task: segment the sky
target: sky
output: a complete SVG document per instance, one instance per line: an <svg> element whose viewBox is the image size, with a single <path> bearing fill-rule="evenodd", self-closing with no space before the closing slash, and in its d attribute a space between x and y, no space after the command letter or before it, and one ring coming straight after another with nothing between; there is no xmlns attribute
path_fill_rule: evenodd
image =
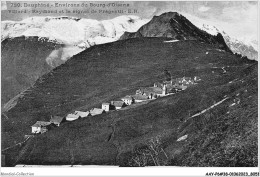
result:
<svg viewBox="0 0 260 177"><path fill-rule="evenodd" d="M255 39L257 40L258 12L258 1L109 1L97 1L93 2L89 1L34 1L31 2L25 1L19 1L21 7L14 7L11 1L1 1L1 20L10 20L19 21L32 16L71 16L83 18L88 18L100 20L113 18L122 15L135 15L144 18L150 19L155 15L159 15L165 12L174 11L181 13L185 16L185 14L209 23L227 32L230 36L238 38ZM58 13L36 14L28 13L32 9L40 11L43 10L57 10ZM80 7L55 7L55 2L60 5L73 4L79 4ZM123 13L108 13L108 11L104 12L103 10L123 10ZM27 13L10 13L10 10L23 10L26 9ZM48 4L53 6L47 7L30 7L33 5L40 5L37 3L43 4L43 6ZM83 13L66 13L66 9L71 11L76 10ZM128 14L128 8L133 12L136 8L137 13ZM117 7L123 4L128 4L128 7ZM94 9L98 13L91 13ZM58 12L63 9L63 14ZM91 3L95 6L90 7ZM115 7L111 7L113 5L118 5ZM80 5L84 4L84 8ZM100 9L103 12L99 12Z"/></svg>

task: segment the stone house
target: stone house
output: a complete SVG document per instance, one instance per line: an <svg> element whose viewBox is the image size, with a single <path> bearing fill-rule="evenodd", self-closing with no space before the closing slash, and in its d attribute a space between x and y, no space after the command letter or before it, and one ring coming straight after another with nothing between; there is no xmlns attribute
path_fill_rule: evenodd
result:
<svg viewBox="0 0 260 177"><path fill-rule="evenodd" d="M127 105L132 105L130 104L134 103L134 98L131 96L128 95L120 99Z"/></svg>
<svg viewBox="0 0 260 177"><path fill-rule="evenodd" d="M90 110L90 114L93 116L98 115L106 112L102 109L98 108L93 108Z"/></svg>
<svg viewBox="0 0 260 177"><path fill-rule="evenodd" d="M107 112L110 110L110 103L102 103L102 109Z"/></svg>
<svg viewBox="0 0 260 177"><path fill-rule="evenodd" d="M31 126L32 130L32 133L43 133L47 132L50 128L51 122L42 121L38 121L33 125Z"/></svg>
<svg viewBox="0 0 260 177"><path fill-rule="evenodd" d="M75 111L75 113L73 114L80 116L82 118L84 118L90 115L90 112L88 111L85 112L81 111Z"/></svg>
<svg viewBox="0 0 260 177"><path fill-rule="evenodd" d="M111 106L115 108L113 109L116 109L117 110L122 108L126 106L125 102L123 101L111 101Z"/></svg>
<svg viewBox="0 0 260 177"><path fill-rule="evenodd" d="M66 117L67 122L68 121L72 121L76 120L81 116L73 114L68 114Z"/></svg>
<svg viewBox="0 0 260 177"><path fill-rule="evenodd" d="M52 116L50 120L50 122L56 125L56 126L60 126L60 124L64 121L64 117L58 116Z"/></svg>

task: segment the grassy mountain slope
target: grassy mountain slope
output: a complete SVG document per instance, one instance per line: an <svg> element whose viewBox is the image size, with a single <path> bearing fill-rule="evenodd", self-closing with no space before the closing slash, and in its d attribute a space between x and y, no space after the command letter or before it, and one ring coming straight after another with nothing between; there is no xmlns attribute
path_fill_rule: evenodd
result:
<svg viewBox="0 0 260 177"><path fill-rule="evenodd" d="M87 110L93 107L101 107L101 102L115 100L127 94L133 94L138 87L145 86L151 86L156 81L162 81L164 77L163 72L166 68L174 77L191 76L200 76L202 80L201 84L195 85L180 93L152 101L146 104L118 111L114 111L101 115L78 120L74 122L66 122L58 128L51 130L47 133L34 137L22 148L18 156L11 153L7 156L10 166L15 163L13 159L18 163L35 164L93 164L130 166L163 164L168 165L178 165L201 166L206 164L206 160L197 165L195 161L202 157L196 155L203 148L195 140L205 141L208 136L202 133L211 127L214 121L222 121L229 129L222 130L229 136L224 137L213 136L212 139L223 140L227 146L230 138L239 138L238 134L228 135L229 132L238 131L238 127L232 125L232 121L239 123L242 118L231 117L229 121L225 121L228 116L233 115L232 108L228 106L233 103L233 98L238 91L242 95L241 102L238 106L242 105L242 98L246 100L246 96L242 94L243 89L247 89L248 100L257 99L257 72L257 65L253 62L242 59L230 53L218 50L216 46L196 41L182 41L171 43L165 43L166 38L143 38L139 39L130 39L92 47L73 57L64 64L38 79L22 98L18 98L16 106L11 109L2 116L2 147L7 147L23 139L23 135L30 133L30 126L38 120L49 120L51 115L59 115L64 116L68 113L75 110ZM250 116L245 113L252 122L243 126L243 134L250 133L251 138L244 142L248 145L252 145L254 150L257 145L251 143L255 141L255 102L247 101L254 111L254 114ZM205 109L223 99L226 94L229 98L225 102L212 110L216 111L209 120L187 119L192 115ZM257 154L253 151L244 165L256 166L256 162L251 160L257 157ZM188 134L187 141L176 142L178 137ZM219 166L226 165L213 161L208 162L207 166ZM145 163L137 163L135 159L146 159ZM192 163L184 159L185 155L192 159ZM209 129L213 135L219 130ZM218 153L218 149L207 153ZM235 107L233 111L237 112L240 107ZM223 66L227 72L223 73ZM242 141L244 137L235 142ZM229 115L225 115L229 109ZM236 79L233 83L228 83ZM232 165L237 166L237 162Z"/></svg>
<svg viewBox="0 0 260 177"><path fill-rule="evenodd" d="M191 135L186 144L182 147L182 151L177 158L172 161L172 164L181 164L185 166L239 166L243 167L258 166L258 116L258 82L258 74L257 64L247 68L240 73L239 73L237 78L230 82L210 89L213 93L226 92L225 94L230 98L217 107L195 118L186 121L180 128L179 132Z"/></svg>
<svg viewBox="0 0 260 177"><path fill-rule="evenodd" d="M4 104L16 95L22 91L30 87L39 77L48 72L52 69L46 62L46 60L53 50L59 46L55 44L50 42L49 42L44 39L40 40L36 37L31 37L26 39L25 37L19 37L12 39L5 39L1 44L1 62L2 84L1 91L2 95L1 99L2 105Z"/></svg>

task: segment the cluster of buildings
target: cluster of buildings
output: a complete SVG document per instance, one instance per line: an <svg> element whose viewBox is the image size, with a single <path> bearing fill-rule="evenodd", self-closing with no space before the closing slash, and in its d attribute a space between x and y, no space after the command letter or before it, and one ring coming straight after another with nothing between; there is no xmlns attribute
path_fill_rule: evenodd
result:
<svg viewBox="0 0 260 177"><path fill-rule="evenodd" d="M40 133L44 133L46 132L53 127L60 126L60 124L64 121L64 117L58 116L52 116L49 122L45 121L38 121L34 124L31 126L32 130L32 133L35 134Z"/></svg>
<svg viewBox="0 0 260 177"><path fill-rule="evenodd" d="M111 103L104 103L102 104L102 108L93 108L90 110L85 112L81 111L75 111L74 113L70 113L65 116L67 117L56 116L52 116L50 120L51 121L38 121L34 124L31 126L33 135L34 134L38 134L41 133L41 134L46 132L52 128L61 126L60 125L60 124L66 121L74 121L80 118L85 118L89 116L94 116L105 113L106 112L111 110L115 110L120 109L125 106L126 106L124 102L122 101L111 101Z"/></svg>
<svg viewBox="0 0 260 177"><path fill-rule="evenodd" d="M149 87L139 88L140 89L136 90L136 94L132 96L135 102L140 102L145 101L149 99L154 99L172 94L174 94L178 92L186 89L187 87L192 85L201 80L199 77L195 76L193 79L190 77L185 77L173 79L169 81L165 81L162 83L156 82L153 87Z"/></svg>
<svg viewBox="0 0 260 177"><path fill-rule="evenodd" d="M140 88L136 91L135 95L128 95L124 97L119 101L114 101L102 103L102 104L101 108L93 108L90 110L85 112L81 111L76 111L73 113L68 114L66 117L56 116L52 116L49 122L43 121L37 121L34 125L30 126L32 127L32 133L36 134L37 133L44 133L48 131L51 127L56 126L54 127L60 126L60 124L66 120L67 121L72 121L76 120L80 118L85 118L85 117L98 115L113 110L118 110L122 108L130 105L134 103L137 103L154 99L176 93L180 91L185 90L188 86L192 85L201 80L199 77L195 76L193 79L190 77L185 77L173 79L170 80L172 81L165 81L162 83L157 82L151 87L146 87Z"/></svg>
<svg viewBox="0 0 260 177"><path fill-rule="evenodd" d="M85 118L91 115L92 116L93 116L104 113L105 111L105 110L97 108L94 108L89 111L84 112L82 111L76 111L73 113L69 113L66 117L58 116L52 116L50 120L51 121L38 121L33 125L31 126L33 135L34 134L38 134L41 133L41 134L46 132L52 128L55 127L59 127L61 123L65 122L66 121L72 121L76 120L80 118Z"/></svg>

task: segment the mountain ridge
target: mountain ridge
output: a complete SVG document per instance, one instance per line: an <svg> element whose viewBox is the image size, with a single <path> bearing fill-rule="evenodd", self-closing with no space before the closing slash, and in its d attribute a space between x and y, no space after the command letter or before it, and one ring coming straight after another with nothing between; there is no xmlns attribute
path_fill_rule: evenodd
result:
<svg viewBox="0 0 260 177"><path fill-rule="evenodd" d="M223 49L230 53L231 51L226 44L222 35L219 33L215 36L212 35L198 28L190 22L187 18L176 12L167 12L169 13L164 13L159 16L154 16L151 21L141 27L138 31L133 33L126 32L119 38L122 40L130 38L143 37L166 37L178 40L197 40L211 44L218 45L220 49Z"/></svg>
<svg viewBox="0 0 260 177"><path fill-rule="evenodd" d="M149 19L142 19L136 16L128 16L119 16L113 19L109 20L97 21L98 20L80 18L64 16L56 17L52 17L48 16L44 17L33 17L25 19L19 22L11 21L2 21L2 41L8 37L13 38L21 36L29 37L30 36L38 36L40 40L40 38L48 38L50 42L58 43L60 44L64 43L68 45L74 46L75 52L79 52L94 45L116 41L122 36L124 32L128 33L135 32L144 24L148 23ZM215 26L208 25L206 20L202 23L197 19L187 14L183 15L192 22L196 26L200 29L209 33L216 36L220 32L224 38L225 42L232 52L246 56L250 59L257 60L258 56L257 47L257 42L250 41L246 40L236 39L233 37L231 37L222 30L217 29ZM69 24L77 27L73 30L78 32L75 37L67 39L58 35L63 29L67 29L65 26ZM54 25L54 21L58 25L64 28L60 30L55 30ZM84 30L91 31L86 35L84 34ZM70 34L66 36L71 36L69 31L63 31L68 34ZM56 35L50 35L49 32L54 32ZM53 25L46 25L50 23L53 23ZM24 25L27 29L22 29ZM15 32L15 28L17 28L17 32ZM8 32L8 25L10 30ZM170 13L176 13L174 12L167 12ZM62 21L66 22L65 25ZM156 18L160 16L155 16Z"/></svg>
<svg viewBox="0 0 260 177"><path fill-rule="evenodd" d="M204 24L203 24L200 26L198 25L199 28L209 33L209 34L216 35L217 33L221 33L227 45L232 51L234 53L240 54L240 55L248 57L248 59L255 60L257 61L258 59L257 44L254 44L253 41L249 42L247 40L247 42L237 39L231 37L226 33L225 32L218 29L217 27Z"/></svg>
<svg viewBox="0 0 260 177"><path fill-rule="evenodd" d="M136 16L121 16L108 20L104 20L100 21L92 19L77 18L67 17L31 17L23 20L19 22L9 21L2 21L2 41L7 38L12 38L22 36L35 36L49 38L50 41L54 40L60 43L72 45L78 45L82 43L87 41L92 44L100 44L100 39L96 37L99 37L106 41L112 42L116 40L120 37L122 32L127 31L135 31L141 26L147 22L147 19L142 19Z"/></svg>

